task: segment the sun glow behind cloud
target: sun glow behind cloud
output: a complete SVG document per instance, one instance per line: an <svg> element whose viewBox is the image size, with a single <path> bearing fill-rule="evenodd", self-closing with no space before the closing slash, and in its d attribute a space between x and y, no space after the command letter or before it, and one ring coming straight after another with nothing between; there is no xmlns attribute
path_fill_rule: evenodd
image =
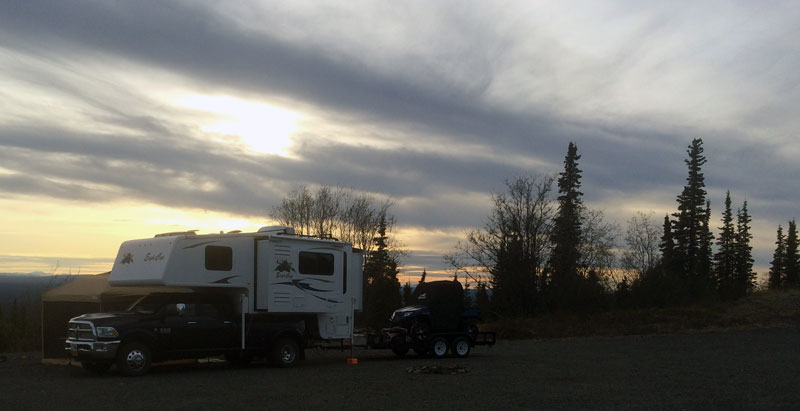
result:
<svg viewBox="0 0 800 411"><path fill-rule="evenodd" d="M201 126L202 131L207 132L238 136L241 142L245 144L251 151L264 154L275 154L288 157L288 150L292 144L291 135L296 130L299 115L291 111L261 103L253 102L227 96L214 96L194 95L181 98L177 102L182 107L209 112L216 115L212 118L222 120Z"/></svg>

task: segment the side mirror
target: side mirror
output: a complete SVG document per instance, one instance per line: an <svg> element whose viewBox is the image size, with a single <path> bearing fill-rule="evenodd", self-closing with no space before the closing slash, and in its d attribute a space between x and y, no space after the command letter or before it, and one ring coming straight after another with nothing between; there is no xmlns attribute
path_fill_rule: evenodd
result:
<svg viewBox="0 0 800 411"><path fill-rule="evenodd" d="M176 311L179 316L181 316L185 313L186 307L187 306L183 303L177 303L176 306Z"/></svg>

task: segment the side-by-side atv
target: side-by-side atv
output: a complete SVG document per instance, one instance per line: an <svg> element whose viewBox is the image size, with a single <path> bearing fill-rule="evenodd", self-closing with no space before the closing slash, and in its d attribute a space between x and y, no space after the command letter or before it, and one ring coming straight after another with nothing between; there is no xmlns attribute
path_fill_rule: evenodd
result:
<svg viewBox="0 0 800 411"><path fill-rule="evenodd" d="M436 357L443 357L449 352L458 357L467 357L472 347L478 345L495 345L495 332L479 332L476 323L480 314L477 310L464 307L464 292L460 283L456 281L421 282L413 292L411 305L395 310L391 317L392 327L383 330L384 340L388 341L393 352L398 356L403 356L411 349L420 355L431 354Z"/></svg>

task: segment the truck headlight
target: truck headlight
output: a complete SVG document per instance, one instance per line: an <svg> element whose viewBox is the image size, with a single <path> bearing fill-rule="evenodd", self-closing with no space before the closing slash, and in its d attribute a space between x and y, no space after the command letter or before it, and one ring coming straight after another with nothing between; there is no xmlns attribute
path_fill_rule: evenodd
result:
<svg viewBox="0 0 800 411"><path fill-rule="evenodd" d="M119 335L116 329L112 327L96 327L97 335L99 337L115 337L119 336Z"/></svg>

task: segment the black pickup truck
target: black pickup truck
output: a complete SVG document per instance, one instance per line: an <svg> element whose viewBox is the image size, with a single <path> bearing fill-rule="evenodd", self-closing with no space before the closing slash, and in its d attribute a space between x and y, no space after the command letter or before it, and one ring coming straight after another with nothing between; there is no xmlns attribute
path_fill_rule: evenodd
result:
<svg viewBox="0 0 800 411"><path fill-rule="evenodd" d="M255 357L267 357L276 365L282 367L292 366L297 359L303 358L306 323L303 318L286 317L265 319L247 315L246 320L245 350L242 346L242 317L236 310L238 297L230 295L203 293L181 293L177 294L151 294L140 299L123 312L83 314L70 320L65 349L89 371L102 372L109 370L114 363L124 375L135 376L147 373L152 363L180 359L200 358L208 356L224 355L230 363L244 363Z"/></svg>

